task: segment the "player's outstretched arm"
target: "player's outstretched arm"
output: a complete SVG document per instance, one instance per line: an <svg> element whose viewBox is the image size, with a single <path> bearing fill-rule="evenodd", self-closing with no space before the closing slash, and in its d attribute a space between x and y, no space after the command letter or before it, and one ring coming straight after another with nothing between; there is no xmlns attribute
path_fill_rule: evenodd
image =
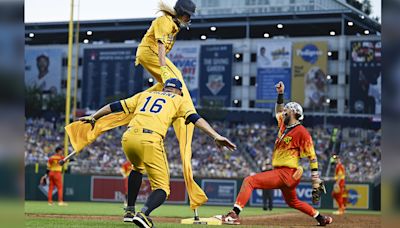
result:
<svg viewBox="0 0 400 228"><path fill-rule="evenodd" d="M92 127L93 130L95 125L95 124L98 119L102 117L111 113L112 113L112 110L110 104L108 104L106 105L94 113L93 115L89 116L82 117L77 120L87 123L90 123Z"/></svg>
<svg viewBox="0 0 400 228"><path fill-rule="evenodd" d="M279 113L283 112L284 106L284 84L281 80L279 83L275 85L276 90L278 94L277 101L275 105L275 113L276 117Z"/></svg>
<svg viewBox="0 0 400 228"><path fill-rule="evenodd" d="M232 151L236 149L236 145L234 144L228 139L218 134L209 124L205 119L201 118L194 122L195 126L199 128L208 135L213 138L218 148L221 149L224 147L225 147Z"/></svg>

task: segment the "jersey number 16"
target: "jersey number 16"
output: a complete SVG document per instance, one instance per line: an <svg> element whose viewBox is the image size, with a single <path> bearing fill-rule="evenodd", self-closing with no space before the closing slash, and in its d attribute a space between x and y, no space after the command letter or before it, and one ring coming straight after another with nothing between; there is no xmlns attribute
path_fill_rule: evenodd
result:
<svg viewBox="0 0 400 228"><path fill-rule="evenodd" d="M150 112L155 113L159 113L163 107L162 105L166 103L166 100L161 98L157 98L159 99L155 99L152 105L149 110ZM148 105L152 98L152 96L150 96L146 98L146 101L144 105L140 110L141 112L145 112Z"/></svg>

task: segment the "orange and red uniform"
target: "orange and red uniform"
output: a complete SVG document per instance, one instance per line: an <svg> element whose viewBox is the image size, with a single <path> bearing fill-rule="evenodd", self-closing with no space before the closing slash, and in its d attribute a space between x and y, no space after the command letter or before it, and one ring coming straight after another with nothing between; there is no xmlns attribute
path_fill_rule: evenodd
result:
<svg viewBox="0 0 400 228"><path fill-rule="evenodd" d="M63 202L63 193L62 172L62 167L57 163L61 160L64 159L64 156L58 154L54 154L56 155L53 155L48 159L47 168L49 171L49 181L48 202L52 204L52 195L54 187L55 186L57 187L58 193L58 200L59 202Z"/></svg>
<svg viewBox="0 0 400 228"><path fill-rule="evenodd" d="M123 174L124 180L124 194L127 195L128 193L128 182L130 172L134 169L133 168L131 162L127 161L125 161L122 165L120 169L122 176Z"/></svg>
<svg viewBox="0 0 400 228"><path fill-rule="evenodd" d="M313 207L297 198L296 191L296 187L299 183L302 175L297 175L297 171L299 167L299 160L303 157L308 157L310 160L310 166L313 168L318 167L312 139L308 131L300 124L289 129L287 129L283 121L283 116L279 113L277 117L279 128L278 136L275 142L275 146L273 154L272 164L274 168L273 170L264 172L245 178L238 196L234 205L242 209L246 205L254 189L280 189L287 204L291 207L297 209L310 216L316 216L317 212Z"/></svg>
<svg viewBox="0 0 400 228"><path fill-rule="evenodd" d="M338 163L336 166L335 173L335 181L336 181L334 189L332 193L332 195L336 201L339 207L340 208L338 209L343 211L345 208L345 203L343 197L345 193L345 169L342 163Z"/></svg>

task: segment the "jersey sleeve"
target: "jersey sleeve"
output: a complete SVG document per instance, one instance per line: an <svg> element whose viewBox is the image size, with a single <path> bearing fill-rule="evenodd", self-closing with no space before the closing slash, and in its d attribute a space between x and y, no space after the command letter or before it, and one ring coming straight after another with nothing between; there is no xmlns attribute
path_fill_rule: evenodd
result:
<svg viewBox="0 0 400 228"><path fill-rule="evenodd" d="M138 103L138 101L140 97L141 93L138 93L132 97L122 100L120 100L121 106L122 104L123 109L126 114L129 114L134 112Z"/></svg>
<svg viewBox="0 0 400 228"><path fill-rule="evenodd" d="M302 139L300 145L301 150L300 153L300 157L303 158L307 157L308 158L311 160L313 160L317 158L316 155L313 142L311 135L307 132L305 131L302 135Z"/></svg>
<svg viewBox="0 0 400 228"><path fill-rule="evenodd" d="M186 118L192 114L196 114L197 113L193 106L190 102L191 101L186 100L182 102L177 112L175 117L177 118L182 117L186 119Z"/></svg>
<svg viewBox="0 0 400 228"><path fill-rule="evenodd" d="M168 16L162 16L157 18L153 21L153 25L155 37L156 40L161 42L164 44L170 43L169 42L168 36L172 33L172 28L171 24L172 22L166 17Z"/></svg>

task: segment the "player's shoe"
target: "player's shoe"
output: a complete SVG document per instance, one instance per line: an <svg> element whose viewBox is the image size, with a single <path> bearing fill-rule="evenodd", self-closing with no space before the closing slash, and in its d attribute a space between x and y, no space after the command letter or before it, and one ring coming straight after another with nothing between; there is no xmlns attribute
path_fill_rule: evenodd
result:
<svg viewBox="0 0 400 228"><path fill-rule="evenodd" d="M138 226L142 228L150 228L154 227L152 220L143 213L141 212L137 212L134 217L133 220L134 223Z"/></svg>
<svg viewBox="0 0 400 228"><path fill-rule="evenodd" d="M333 221L332 217L328 216L321 216L321 219L318 220L318 226L326 226L327 224L331 224Z"/></svg>
<svg viewBox="0 0 400 228"><path fill-rule="evenodd" d="M240 225L240 220L238 215L232 210L227 213L227 215L218 215L214 217L222 221L223 224L236 225Z"/></svg>
<svg viewBox="0 0 400 228"><path fill-rule="evenodd" d="M53 206L55 204L52 202L48 202L49 207L50 206Z"/></svg>
<svg viewBox="0 0 400 228"><path fill-rule="evenodd" d="M344 210L338 210L333 212L332 213L332 214L337 215L343 215L344 214Z"/></svg>
<svg viewBox="0 0 400 228"><path fill-rule="evenodd" d="M58 206L68 206L68 204L62 201L60 202L58 202Z"/></svg>
<svg viewBox="0 0 400 228"><path fill-rule="evenodd" d="M135 212L133 211L125 211L125 213L123 219L124 222L133 222L133 219L135 215Z"/></svg>

